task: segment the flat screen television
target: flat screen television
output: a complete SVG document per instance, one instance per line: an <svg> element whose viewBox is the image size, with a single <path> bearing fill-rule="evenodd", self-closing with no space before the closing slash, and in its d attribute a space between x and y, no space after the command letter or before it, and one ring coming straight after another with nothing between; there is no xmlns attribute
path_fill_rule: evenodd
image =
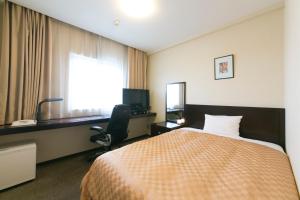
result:
<svg viewBox="0 0 300 200"><path fill-rule="evenodd" d="M132 112L132 114L141 114L145 113L150 109L149 100L149 90L139 89L133 89L123 88L123 104L130 105Z"/></svg>

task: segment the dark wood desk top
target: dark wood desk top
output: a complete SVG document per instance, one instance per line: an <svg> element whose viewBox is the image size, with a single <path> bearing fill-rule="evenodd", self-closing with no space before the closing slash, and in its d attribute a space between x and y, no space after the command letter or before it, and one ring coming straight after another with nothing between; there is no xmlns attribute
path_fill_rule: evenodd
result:
<svg viewBox="0 0 300 200"><path fill-rule="evenodd" d="M28 126L13 127L9 125L0 126L0 136L3 135L15 134L22 133L38 131L45 130L54 129L84 125L99 123L104 123L109 121L110 117L111 116L91 116L89 117L68 118L60 119L54 119L45 121L36 125ZM147 114L146 114L131 116L131 119L137 118L148 117L156 116L156 113L151 113L151 112Z"/></svg>

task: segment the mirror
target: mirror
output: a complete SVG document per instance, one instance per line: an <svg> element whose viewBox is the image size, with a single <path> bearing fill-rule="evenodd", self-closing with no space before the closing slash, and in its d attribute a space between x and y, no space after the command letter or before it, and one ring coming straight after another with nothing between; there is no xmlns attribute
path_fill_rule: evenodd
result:
<svg viewBox="0 0 300 200"><path fill-rule="evenodd" d="M171 83L167 84L166 93L166 121L168 122L172 122L177 123L178 120L183 119L183 115L185 102L185 96L186 83L184 82L177 82L175 83Z"/></svg>

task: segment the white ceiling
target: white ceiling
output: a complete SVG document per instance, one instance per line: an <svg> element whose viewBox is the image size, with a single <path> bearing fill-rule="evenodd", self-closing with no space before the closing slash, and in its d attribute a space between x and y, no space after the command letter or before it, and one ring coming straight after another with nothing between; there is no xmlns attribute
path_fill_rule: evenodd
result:
<svg viewBox="0 0 300 200"><path fill-rule="evenodd" d="M82 28L122 43L145 51L151 53L161 50L204 34L215 30L246 17L269 9L269 8L283 4L283 0L156 0L157 8L156 12L153 16L142 19L134 19L127 16L120 10L119 4L119 0L9 0L65 22ZM115 18L120 20L119 26L114 25Z"/></svg>

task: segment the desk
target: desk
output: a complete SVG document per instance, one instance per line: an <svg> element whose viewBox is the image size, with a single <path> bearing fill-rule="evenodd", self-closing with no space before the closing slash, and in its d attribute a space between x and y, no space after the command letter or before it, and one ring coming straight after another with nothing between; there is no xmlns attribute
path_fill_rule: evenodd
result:
<svg viewBox="0 0 300 200"><path fill-rule="evenodd" d="M45 130L62 128L92 124L109 122L110 116L91 116L89 117L68 118L60 119L54 119L43 122L33 126L13 127L9 125L1 126L0 127L0 136L2 135L15 134L21 133L38 131ZM155 117L157 113L146 113L148 114L137 115L131 116L131 119L145 117Z"/></svg>
<svg viewBox="0 0 300 200"><path fill-rule="evenodd" d="M37 161L38 163L66 156L100 147L100 146L90 142L90 136L95 133L89 130L91 125L99 125L105 128L109 120L109 116L94 116L92 117L76 118L64 119L50 120L37 126L20 127L2 126L0 128L0 146L11 143L27 141L30 142L35 142L37 145ZM148 113L148 114L132 116L129 123L128 130L128 139L138 137L146 134L150 134L150 125L152 124L157 113Z"/></svg>

